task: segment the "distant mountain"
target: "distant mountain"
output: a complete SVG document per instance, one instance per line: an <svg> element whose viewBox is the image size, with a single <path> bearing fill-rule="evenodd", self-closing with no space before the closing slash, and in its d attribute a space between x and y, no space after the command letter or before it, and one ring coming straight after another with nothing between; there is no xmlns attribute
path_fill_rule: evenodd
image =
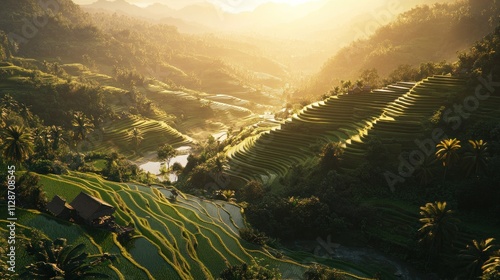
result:
<svg viewBox="0 0 500 280"><path fill-rule="evenodd" d="M155 19L159 18L173 15L176 11L168 6L161 4L154 4L144 8L131 4L124 0L116 0L112 1L106 0L100 0L88 5L82 5L83 8L88 9L104 11L116 12L121 13L132 16L143 18L151 18L151 15L153 15Z"/></svg>
<svg viewBox="0 0 500 280"><path fill-rule="evenodd" d="M140 7L130 4L124 0L98 0L96 3L81 6L88 11L107 11L120 13L153 21L159 21L164 22L166 18L181 30L189 30L194 33L201 33L186 27L186 24L198 26L204 26L223 31L233 31L246 32L251 31L266 32L270 27L281 24L284 24L298 19L304 17L321 6L320 2L293 6L288 4L280 3L269 3L258 6L255 10L235 14L224 10L220 7L209 2L203 1L196 1L186 2L182 8L176 10L170 7L180 5L167 5L155 3L146 7ZM175 21L172 19L178 19L183 21Z"/></svg>
<svg viewBox="0 0 500 280"><path fill-rule="evenodd" d="M165 1L165 0L162 2L166 4L165 5L172 8L173 9L178 10L186 6L192 5L195 4L204 3L207 1L205 0L169 0ZM154 0L150 1L153 2ZM151 4L154 5L156 4Z"/></svg>
<svg viewBox="0 0 500 280"><path fill-rule="evenodd" d="M224 20L227 15L221 8L210 3L206 2L207 3L200 3L187 6L177 11L174 16L185 20L192 21L196 22L200 24L213 27L217 25Z"/></svg>
<svg viewBox="0 0 500 280"><path fill-rule="evenodd" d="M190 18L196 18L196 16L185 16L181 17L179 16L180 12L177 10L163 4L157 3L152 4L146 7L141 7L131 4L124 0L108 1L110 0L98 0L98 1L88 5L82 5L83 9L89 12L95 12L118 13L146 20L174 26L180 31L178 32L195 34L212 32L212 30L206 26L201 24L197 21L191 21Z"/></svg>
<svg viewBox="0 0 500 280"><path fill-rule="evenodd" d="M236 14L230 14L229 17L233 25L233 30L239 28L244 30L266 34L270 34L269 31L273 29L274 35L278 36L281 34L274 32L274 26L287 25L292 22L294 22L303 18L322 7L322 2L315 2L299 5L293 5L282 3L269 2L258 6L254 11L243 12Z"/></svg>

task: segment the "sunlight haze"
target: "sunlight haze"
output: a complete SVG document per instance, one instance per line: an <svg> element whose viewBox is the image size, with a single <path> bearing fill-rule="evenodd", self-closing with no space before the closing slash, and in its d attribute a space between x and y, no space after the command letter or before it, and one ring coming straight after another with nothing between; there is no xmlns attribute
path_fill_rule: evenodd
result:
<svg viewBox="0 0 500 280"><path fill-rule="evenodd" d="M206 2L210 2L216 5L229 12L233 12L250 11L263 4L268 3L287 3L291 5L296 5L303 4L309 2L315 2L326 1L324 0L186 0L182 1L178 0L128 0L128 2L137 6L142 7L146 7L153 4L158 3L166 5L176 9L179 9L192 4L202 3ZM81 5L85 5L94 3L99 0L75 0L74 2Z"/></svg>

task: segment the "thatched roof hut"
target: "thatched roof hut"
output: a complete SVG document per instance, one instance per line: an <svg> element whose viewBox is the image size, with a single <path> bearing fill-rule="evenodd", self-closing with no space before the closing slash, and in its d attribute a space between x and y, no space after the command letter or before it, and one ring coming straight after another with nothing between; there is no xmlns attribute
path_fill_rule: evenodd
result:
<svg viewBox="0 0 500 280"><path fill-rule="evenodd" d="M79 217L83 219L86 223L91 224L96 220L108 216L110 216L114 213L115 209L114 207L102 200L85 193L81 192L70 204L75 210Z"/></svg>
<svg viewBox="0 0 500 280"><path fill-rule="evenodd" d="M74 212L74 208L69 204L66 201L66 200L57 195L55 195L51 201L46 206L47 210L55 216L64 219L68 220L73 217L72 216Z"/></svg>

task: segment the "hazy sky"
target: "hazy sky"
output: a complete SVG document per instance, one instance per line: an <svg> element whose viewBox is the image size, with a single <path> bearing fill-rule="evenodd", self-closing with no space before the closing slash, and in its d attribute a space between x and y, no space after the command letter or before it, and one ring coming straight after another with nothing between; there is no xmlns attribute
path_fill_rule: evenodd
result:
<svg viewBox="0 0 500 280"><path fill-rule="evenodd" d="M288 3L294 5L308 2L317 1L325 1L323 0L125 0L128 2L140 6L146 6L155 3L161 3L170 6L174 8L179 8L190 4L204 2L211 2L216 4L228 11L236 11L251 10L260 5L267 2L284 3ZM78 4L90 4L98 0L72 0Z"/></svg>

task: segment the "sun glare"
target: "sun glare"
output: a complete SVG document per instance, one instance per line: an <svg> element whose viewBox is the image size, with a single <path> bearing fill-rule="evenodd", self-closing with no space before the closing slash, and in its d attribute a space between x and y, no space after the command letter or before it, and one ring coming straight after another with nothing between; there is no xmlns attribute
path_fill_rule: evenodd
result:
<svg viewBox="0 0 500 280"><path fill-rule="evenodd" d="M234 13L238 13L242 12L251 11L255 9L259 6L268 3L288 4L292 6L295 6L312 2L317 2L323 0L265 0L257 1L259 0L249 1L235 1L213 0L207 0L210 2L218 6L222 9L227 12Z"/></svg>
<svg viewBox="0 0 500 280"><path fill-rule="evenodd" d="M294 6L297 5L303 4L308 2L312 2L316 0L276 0L271 2L280 3L286 3Z"/></svg>

